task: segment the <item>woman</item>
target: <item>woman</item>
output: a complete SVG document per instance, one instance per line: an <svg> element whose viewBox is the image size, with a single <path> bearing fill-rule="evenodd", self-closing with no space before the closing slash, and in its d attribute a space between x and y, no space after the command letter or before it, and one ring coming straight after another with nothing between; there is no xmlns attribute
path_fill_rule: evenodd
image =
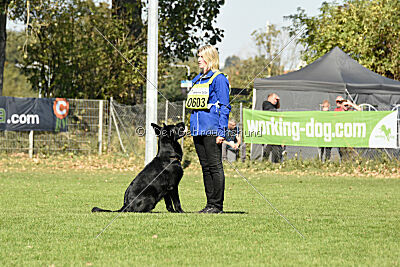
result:
<svg viewBox="0 0 400 267"><path fill-rule="evenodd" d="M222 213L224 197L225 179L222 161L222 144L225 139L225 131L228 125L228 119L231 108L229 102L229 83L227 78L219 71L219 56L217 50L211 45L202 46L198 51L198 64L201 71L193 80L193 86L188 95L186 103L186 107L192 109L190 121L190 129L202 169L207 203L205 207L199 213Z"/></svg>

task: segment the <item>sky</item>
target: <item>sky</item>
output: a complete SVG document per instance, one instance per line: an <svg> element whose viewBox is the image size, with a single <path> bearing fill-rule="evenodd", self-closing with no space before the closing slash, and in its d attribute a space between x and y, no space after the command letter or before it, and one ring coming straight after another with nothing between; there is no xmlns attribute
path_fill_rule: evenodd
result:
<svg viewBox="0 0 400 267"><path fill-rule="evenodd" d="M251 33L255 30L265 28L267 22L281 26L288 26L290 21L285 21L283 17L287 15L295 14L297 7L301 7L305 10L307 15L315 15L319 13L318 9L321 7L323 0L279 0L275 1L269 0L225 0L225 4L221 9L217 21L216 26L225 30L222 42L217 45L220 55L220 61L222 66L227 56L236 55L243 59L253 56L256 52L255 46L252 44ZM7 29L21 29L21 26L17 26L13 23L9 21Z"/></svg>
<svg viewBox="0 0 400 267"><path fill-rule="evenodd" d="M283 18L285 16L297 13L297 7L303 8L308 16L318 14L323 0L279 0L275 1L267 0L226 0L217 19L216 26L225 30L222 42L217 45L220 55L220 60L222 64L228 56L236 55L243 59L250 57L256 53L255 47L252 43L251 34L253 31L266 27L267 22L281 26L287 26L291 23Z"/></svg>

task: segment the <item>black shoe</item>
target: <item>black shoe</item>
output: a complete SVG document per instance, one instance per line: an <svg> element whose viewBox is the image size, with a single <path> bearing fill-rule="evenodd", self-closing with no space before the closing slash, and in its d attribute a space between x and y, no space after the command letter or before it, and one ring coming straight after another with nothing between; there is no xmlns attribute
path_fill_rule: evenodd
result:
<svg viewBox="0 0 400 267"><path fill-rule="evenodd" d="M206 207L199 211L197 212L200 213L207 213L205 212L211 208L212 207L207 206Z"/></svg>
<svg viewBox="0 0 400 267"><path fill-rule="evenodd" d="M212 207L207 209L202 213L213 214L220 214L224 212L220 209L215 207Z"/></svg>

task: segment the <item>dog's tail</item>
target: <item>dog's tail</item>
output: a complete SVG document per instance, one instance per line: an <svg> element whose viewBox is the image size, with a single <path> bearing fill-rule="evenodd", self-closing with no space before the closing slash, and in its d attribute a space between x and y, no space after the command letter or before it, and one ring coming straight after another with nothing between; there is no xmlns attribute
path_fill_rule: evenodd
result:
<svg viewBox="0 0 400 267"><path fill-rule="evenodd" d="M121 209L115 211L102 209L98 207L93 207L92 210L92 212L121 212L125 209L124 208L123 206Z"/></svg>

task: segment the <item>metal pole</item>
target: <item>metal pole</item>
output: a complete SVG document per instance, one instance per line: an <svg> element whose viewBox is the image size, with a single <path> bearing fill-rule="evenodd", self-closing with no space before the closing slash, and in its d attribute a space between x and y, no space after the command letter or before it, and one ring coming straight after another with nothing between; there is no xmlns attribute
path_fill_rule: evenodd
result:
<svg viewBox="0 0 400 267"><path fill-rule="evenodd" d="M240 102L240 121L239 128L240 132L241 148L240 154L242 162L244 162L246 158L246 146L244 142L243 124L243 104L244 103Z"/></svg>
<svg viewBox="0 0 400 267"><path fill-rule="evenodd" d="M183 100L183 105L182 116L182 120L185 124L185 111L186 113L185 108L186 102L187 101ZM184 144L184 138L181 139L181 145L183 150Z"/></svg>
<svg viewBox="0 0 400 267"><path fill-rule="evenodd" d="M166 100L165 109L165 124L168 124L168 110L169 102L170 101Z"/></svg>
<svg viewBox="0 0 400 267"><path fill-rule="evenodd" d="M103 123L103 100L100 100L99 103L99 114L98 131L98 155L102 155L102 145Z"/></svg>
<svg viewBox="0 0 400 267"><path fill-rule="evenodd" d="M147 164L155 157L156 153L156 145L157 145L155 133L152 128L151 123L157 123L157 83L158 61L158 0L150 0L148 8L148 29L147 52L147 78L146 101L146 133L145 140L146 144L145 155L145 164Z"/></svg>
<svg viewBox="0 0 400 267"><path fill-rule="evenodd" d="M31 131L29 133L29 158L32 158L33 157L33 153L34 139L34 133L35 132Z"/></svg>
<svg viewBox="0 0 400 267"><path fill-rule="evenodd" d="M255 110L256 100L256 90L257 89L253 88L252 104L252 110ZM253 143L251 143L250 146L250 159L253 155ZM262 153L262 158L263 156L263 155ZM263 153L263 151L261 152Z"/></svg>
<svg viewBox="0 0 400 267"><path fill-rule="evenodd" d="M108 132L107 147L107 151L110 152L111 141L112 125L112 118L111 111L113 103L113 97L110 97L109 108L109 115Z"/></svg>
<svg viewBox="0 0 400 267"><path fill-rule="evenodd" d="M121 147L124 153L126 153L126 150L123 144L119 130L116 118L115 117L113 106L111 106L111 115L113 119L115 128L116 128L116 130L120 144Z"/></svg>

